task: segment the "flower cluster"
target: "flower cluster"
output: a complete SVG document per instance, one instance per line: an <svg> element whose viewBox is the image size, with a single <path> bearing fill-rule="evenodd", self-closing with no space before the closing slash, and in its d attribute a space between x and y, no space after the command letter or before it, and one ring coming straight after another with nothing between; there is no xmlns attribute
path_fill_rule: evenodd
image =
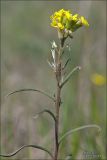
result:
<svg viewBox="0 0 107 160"><path fill-rule="evenodd" d="M67 11L63 9L60 10L56 12L50 17L52 21L51 24L51 26L57 28L59 32L67 33L66 34L67 37L69 34L69 37L72 33L73 32L77 30L79 28L83 26L84 26L88 27L89 25L89 24L86 19L82 16L81 17L77 14L75 14L73 15L68 9Z"/></svg>

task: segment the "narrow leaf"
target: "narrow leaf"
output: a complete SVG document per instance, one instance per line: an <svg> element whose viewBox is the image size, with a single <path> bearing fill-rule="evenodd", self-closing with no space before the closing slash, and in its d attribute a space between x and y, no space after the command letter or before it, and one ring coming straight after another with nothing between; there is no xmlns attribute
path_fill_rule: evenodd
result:
<svg viewBox="0 0 107 160"><path fill-rule="evenodd" d="M90 125L92 124L88 125L86 125L78 127L79 128L72 129L64 134L59 140L59 145L63 140L63 139L67 137L69 135L77 131L88 128L97 128L99 132L100 130L101 132L101 127L95 124Z"/></svg>
<svg viewBox="0 0 107 160"><path fill-rule="evenodd" d="M36 114L37 115L33 117L36 118L37 118L37 117L45 112L46 112L54 119L55 123L56 121L55 115L50 111L51 110L45 109L44 110Z"/></svg>
<svg viewBox="0 0 107 160"><path fill-rule="evenodd" d="M61 86L62 88L67 81L68 83L68 81L74 72L81 69L81 68L82 67L78 66L74 68L67 76L64 81L65 82L62 82Z"/></svg>
<svg viewBox="0 0 107 160"><path fill-rule="evenodd" d="M46 149L40 146L34 145L25 145L21 147L17 150L12 153L6 155L4 154L0 154L0 156L5 157L11 157L15 155L20 151L25 148L28 147L36 148L44 151L48 153L51 157L52 159L53 157L54 156L50 153L51 152Z"/></svg>
<svg viewBox="0 0 107 160"><path fill-rule="evenodd" d="M19 89L21 90L17 90L12 92L7 95L7 97L16 93L20 92L24 92L29 91L38 92L46 96L52 100L54 101L56 100L45 92L37 89Z"/></svg>
<svg viewBox="0 0 107 160"><path fill-rule="evenodd" d="M64 70L67 65L69 61L71 61L70 57L66 62L64 66L63 67Z"/></svg>

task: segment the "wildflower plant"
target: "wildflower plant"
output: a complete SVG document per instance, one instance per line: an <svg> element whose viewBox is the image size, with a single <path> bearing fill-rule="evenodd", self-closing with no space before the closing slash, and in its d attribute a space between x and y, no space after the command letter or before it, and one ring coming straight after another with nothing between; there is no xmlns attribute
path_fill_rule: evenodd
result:
<svg viewBox="0 0 107 160"><path fill-rule="evenodd" d="M58 32L59 44L58 46L55 41L52 42L51 55L51 61L48 60L48 63L52 70L53 70L56 80L56 94L53 96L51 96L47 93L41 90L35 89L25 89L17 90L13 92L11 92L8 96L12 95L18 92L24 92L29 91L38 92L49 98L53 101L55 108L55 112L54 114L51 110L45 109L36 114L35 118L39 116L44 113L45 113L49 114L52 118L54 122L55 127L54 141L55 143L54 144L53 151L49 151L49 150L41 146L35 145L25 145L20 148L14 152L10 154L6 155L4 154L0 154L0 156L5 157L10 157L16 155L18 152L26 147L31 147L42 150L48 154L51 158L53 160L58 160L59 151L60 145L65 138L67 138L67 136L79 130L92 127L98 128L98 130L102 130L101 129L98 125L94 124L92 124L81 126L77 128L73 129L70 130L60 137L59 130L59 124L60 112L60 108L62 103L61 94L62 89L64 86L70 79L74 72L75 72L81 69L81 67L79 66L77 66L71 70L69 74L66 77L64 73L66 69L66 67L70 59L67 59L65 64L63 64L63 59L62 59L65 53L64 50L66 46L65 42L68 37L73 38L73 33L83 26L88 27L89 25L88 21L82 16L77 15L79 14L74 14L74 15L68 10L61 9L53 14L50 18L51 20L51 26L57 29ZM66 157L63 159L67 159Z"/></svg>

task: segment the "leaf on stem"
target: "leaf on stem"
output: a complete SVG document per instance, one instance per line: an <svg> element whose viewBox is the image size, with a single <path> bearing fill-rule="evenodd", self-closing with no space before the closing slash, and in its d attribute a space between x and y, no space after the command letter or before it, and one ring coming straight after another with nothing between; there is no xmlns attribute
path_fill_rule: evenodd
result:
<svg viewBox="0 0 107 160"><path fill-rule="evenodd" d="M51 110L45 109L44 110L36 114L36 116L34 116L35 119L39 117L37 116L39 116L45 112L46 112L54 119L55 123L56 121L55 115L50 111Z"/></svg>
<svg viewBox="0 0 107 160"><path fill-rule="evenodd" d="M37 89L19 89L21 90L17 90L12 92L7 95L7 97L16 93L20 92L24 92L29 91L38 92L46 96L55 102L55 99L45 92Z"/></svg>
<svg viewBox="0 0 107 160"><path fill-rule="evenodd" d="M101 127L95 124L90 125L92 124L88 125L86 125L78 127L79 128L72 129L64 134L59 140L59 145L63 140L64 139L69 135L77 131L88 128L97 128L99 132L101 131Z"/></svg>
<svg viewBox="0 0 107 160"><path fill-rule="evenodd" d="M62 81L61 87L63 87L68 81L74 72L81 69L81 67L80 66L76 66L67 76L63 82Z"/></svg>
<svg viewBox="0 0 107 160"><path fill-rule="evenodd" d="M70 60L71 62L71 58L69 58L66 62L63 67L64 70L67 65Z"/></svg>
<svg viewBox="0 0 107 160"><path fill-rule="evenodd" d="M6 155L4 154L0 154L0 156L5 157L11 157L15 155L20 151L25 148L28 147L36 148L44 151L48 153L51 157L52 158L53 158L53 154L52 156L51 152L44 148L40 146L36 145L25 145L21 147L12 153Z"/></svg>

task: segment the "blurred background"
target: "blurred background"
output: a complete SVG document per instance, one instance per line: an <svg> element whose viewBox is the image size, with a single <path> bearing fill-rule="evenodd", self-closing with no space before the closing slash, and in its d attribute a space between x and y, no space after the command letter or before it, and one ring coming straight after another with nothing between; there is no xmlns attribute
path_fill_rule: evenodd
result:
<svg viewBox="0 0 107 160"><path fill-rule="evenodd" d="M56 84L54 75L51 69L48 65L47 60L49 56L51 47L51 43L54 39L58 45L59 43L56 30L50 26L50 16L56 11L63 8L64 9L71 10L74 14L78 13L86 18L90 24L90 28L82 28L75 32L73 40L69 39L66 43L70 44L72 50L66 49L66 58L71 57L71 61L66 69L67 73L77 65L81 65L82 69L80 72L76 72L62 90L62 99L63 103L60 110L60 134L62 135L67 131L82 125L93 124L99 125L102 129L102 130L99 134L97 129L91 128L76 132L66 138L61 145L59 157L63 160L68 154L72 154L74 159L82 159L84 151L92 152L98 155L103 159L105 159L106 132L105 130L106 120L106 88L105 90L106 82L106 31L106 1L48 1L2 1L1 4L1 103L1 153L11 153L21 146L27 144L36 144L47 148L53 151L54 123L46 113L37 119L32 118L36 115L36 113L46 108L54 111L54 103L46 97L36 92L28 92L18 93L7 98L6 95L12 91L24 88L33 88L43 90L47 92L51 95L54 95ZM48 155L43 151L31 148L30 149L26 148L10 159L49 159Z"/></svg>

